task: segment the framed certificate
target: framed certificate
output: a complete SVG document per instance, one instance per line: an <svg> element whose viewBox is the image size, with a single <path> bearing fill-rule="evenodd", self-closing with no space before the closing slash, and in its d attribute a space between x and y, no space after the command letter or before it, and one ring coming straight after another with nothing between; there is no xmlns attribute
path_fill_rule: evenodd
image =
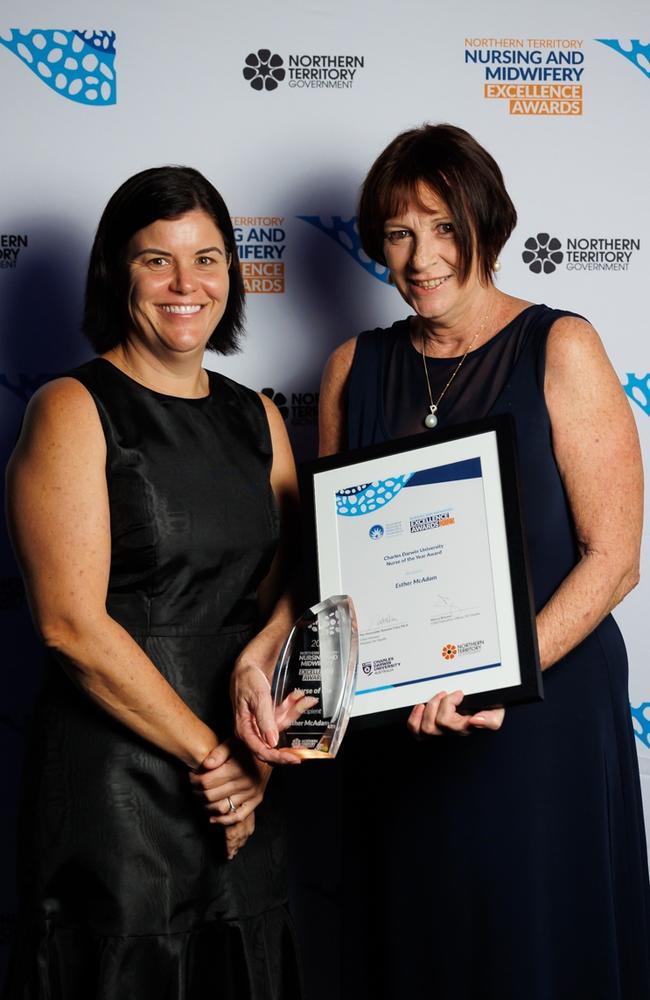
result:
<svg viewBox="0 0 650 1000"><path fill-rule="evenodd" d="M352 716L372 721L393 721L441 690L464 690L463 712L542 699L534 610L527 564L518 488L514 423L508 414L312 461L301 466L301 487L312 579L321 601L332 594L350 594L356 607L359 636L359 664Z"/></svg>

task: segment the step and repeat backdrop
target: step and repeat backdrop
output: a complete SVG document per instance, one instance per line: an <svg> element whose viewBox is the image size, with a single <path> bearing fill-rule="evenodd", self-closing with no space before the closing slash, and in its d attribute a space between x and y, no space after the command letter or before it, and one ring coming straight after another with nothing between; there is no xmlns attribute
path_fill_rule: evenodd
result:
<svg viewBox="0 0 650 1000"><path fill-rule="evenodd" d="M369 261L360 247L355 218L358 187L375 156L397 132L425 121L455 123L472 132L498 160L519 214L519 223L501 258L498 285L517 296L580 312L599 329L636 419L646 461L650 465L650 356L647 293L650 258L650 205L646 190L650 144L650 11L639 0L531 3L506 0L490 5L472 0L453 6L415 0L346 3L341 0L230 3L213 0L128 4L114 0L52 3L27 1L0 9L0 73L3 182L0 186L0 429L3 464L12 450L27 400L42 383L90 356L78 330L86 262L96 223L108 197L126 177L149 166L171 163L195 166L216 183L232 213L248 293L247 335L242 353L229 359L207 356L206 364L271 396L281 410L299 458L315 452L319 380L324 360L338 343L364 329L391 323L405 311L383 268ZM3 763L0 938L10 938L15 902L12 878L20 761L38 676L39 653L9 542L3 537L0 553L0 604L4 668L1 678L0 757ZM629 649L631 712L650 817L650 684L647 612L650 600L650 551L646 542L642 583L616 612Z"/></svg>

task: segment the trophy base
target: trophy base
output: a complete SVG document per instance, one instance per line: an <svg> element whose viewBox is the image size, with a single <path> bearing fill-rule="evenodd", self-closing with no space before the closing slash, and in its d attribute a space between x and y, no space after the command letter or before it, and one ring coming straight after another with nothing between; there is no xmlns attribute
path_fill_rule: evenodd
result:
<svg viewBox="0 0 650 1000"><path fill-rule="evenodd" d="M335 756L328 751L302 748L291 749L291 752L302 759L334 760Z"/></svg>
<svg viewBox="0 0 650 1000"><path fill-rule="evenodd" d="M319 740L304 740L304 742L312 745L300 745L301 740L295 739L278 747L279 750L288 752L302 759L314 759L321 760L334 759L337 747L334 753L331 752L331 739L329 737L323 737Z"/></svg>

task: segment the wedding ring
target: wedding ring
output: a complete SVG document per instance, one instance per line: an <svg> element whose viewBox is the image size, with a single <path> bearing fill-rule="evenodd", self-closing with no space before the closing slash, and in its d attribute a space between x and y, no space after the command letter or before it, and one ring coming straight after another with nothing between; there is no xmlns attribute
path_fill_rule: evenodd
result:
<svg viewBox="0 0 650 1000"><path fill-rule="evenodd" d="M227 800L229 805L229 812L236 812L237 808L232 799L230 796L227 796Z"/></svg>

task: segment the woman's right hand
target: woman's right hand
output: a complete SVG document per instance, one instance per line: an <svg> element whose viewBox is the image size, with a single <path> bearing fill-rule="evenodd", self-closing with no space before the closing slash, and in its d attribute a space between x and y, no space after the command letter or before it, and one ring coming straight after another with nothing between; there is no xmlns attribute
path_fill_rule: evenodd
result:
<svg viewBox="0 0 650 1000"><path fill-rule="evenodd" d="M227 827L237 824L248 817L261 802L271 773L271 768L254 757L247 748L236 740L226 740L211 751L198 770L190 772L189 779L195 796L210 815L210 822Z"/></svg>
<svg viewBox="0 0 650 1000"><path fill-rule="evenodd" d="M270 685L267 676L259 666L248 661L242 653L233 670L231 685L231 694L235 718L236 733L256 757L268 764L298 764L302 760L289 749L276 750L280 732L288 728L302 713L315 704L316 699L305 696L301 690L294 690L275 710L272 702Z"/></svg>

